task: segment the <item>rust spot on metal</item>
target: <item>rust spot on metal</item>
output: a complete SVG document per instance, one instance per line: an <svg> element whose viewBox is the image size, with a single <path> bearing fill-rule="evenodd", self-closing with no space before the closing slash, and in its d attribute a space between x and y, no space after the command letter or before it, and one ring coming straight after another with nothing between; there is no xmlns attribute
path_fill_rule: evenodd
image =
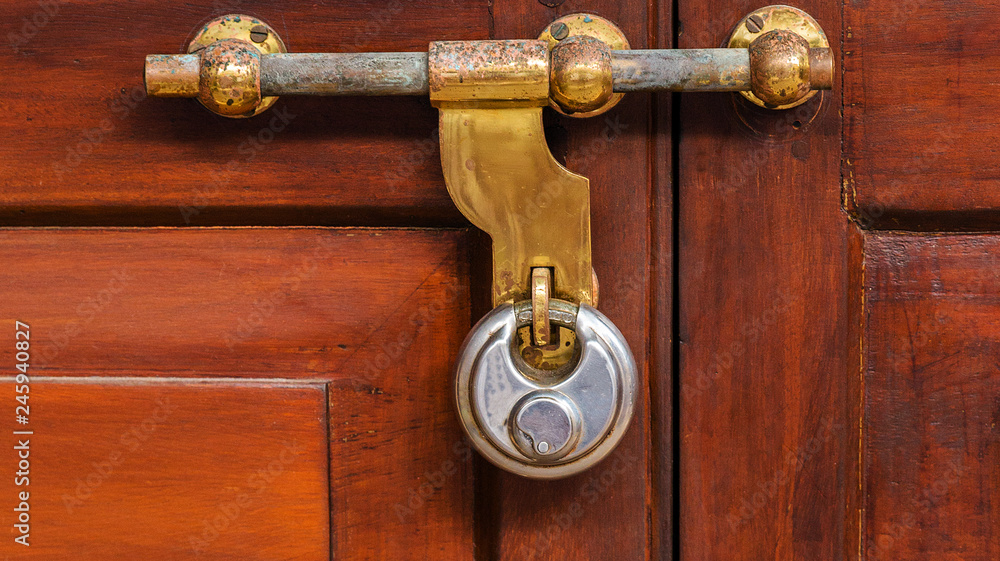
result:
<svg viewBox="0 0 1000 561"><path fill-rule="evenodd" d="M266 95L289 94L336 95L419 95L428 93L427 53L303 53L270 55L264 58L262 69L262 87Z"/></svg>
<svg viewBox="0 0 1000 561"><path fill-rule="evenodd" d="M612 62L615 91L643 91L653 89L673 91L736 91L749 90L750 83L749 56L745 50L733 49L714 49L709 52L673 50L659 51L616 51Z"/></svg>

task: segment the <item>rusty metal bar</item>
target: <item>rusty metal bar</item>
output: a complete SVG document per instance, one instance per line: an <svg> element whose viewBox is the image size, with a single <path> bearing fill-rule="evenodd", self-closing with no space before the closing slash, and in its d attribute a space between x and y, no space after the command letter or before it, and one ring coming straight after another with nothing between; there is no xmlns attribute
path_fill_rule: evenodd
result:
<svg viewBox="0 0 1000 561"><path fill-rule="evenodd" d="M391 52L387 53L317 53L273 54L262 56L261 75L261 87L264 95L362 95L366 96L425 95L429 94L428 81L428 54L424 52Z"/></svg>
<svg viewBox="0 0 1000 561"><path fill-rule="evenodd" d="M684 50L645 50L613 51L612 56L613 90L617 92L632 92L662 90L669 91L745 91L750 89L750 59L747 49L712 49Z"/></svg>
<svg viewBox="0 0 1000 561"><path fill-rule="evenodd" d="M718 48L714 49L690 49L613 51L612 55L613 87L615 92L632 92L661 90L682 92L701 91L749 91L751 87L750 57L748 49ZM810 52L811 89L831 89L833 78L833 59L829 48L812 48Z"/></svg>
<svg viewBox="0 0 1000 561"><path fill-rule="evenodd" d="M428 95L428 54L424 52L390 53L294 53L261 55L261 89L264 96L291 95L356 96ZM719 49L625 50L612 52L613 88L615 92L662 91L750 91L750 61L747 49L723 48ZM198 89L195 61L198 55L149 55L146 66L146 80L150 95L161 97L196 97ZM811 49L813 89L828 89L832 87L832 57L829 49Z"/></svg>

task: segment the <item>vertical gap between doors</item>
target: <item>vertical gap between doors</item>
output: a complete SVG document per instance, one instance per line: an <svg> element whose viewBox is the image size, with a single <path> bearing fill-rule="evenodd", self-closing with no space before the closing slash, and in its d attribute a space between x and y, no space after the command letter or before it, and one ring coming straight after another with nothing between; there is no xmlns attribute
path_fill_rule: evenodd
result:
<svg viewBox="0 0 1000 561"><path fill-rule="evenodd" d="M680 93L671 93L671 194L672 198L671 241L672 276L671 289L671 360L670 369L672 386L671 391L671 419L672 469L671 550L670 557L672 561L680 561L681 557L680 525L681 521L681 481L680 477L681 455L681 388L680 287L680 155L682 98ZM680 29L679 4L680 0L672 0L671 48L679 48Z"/></svg>

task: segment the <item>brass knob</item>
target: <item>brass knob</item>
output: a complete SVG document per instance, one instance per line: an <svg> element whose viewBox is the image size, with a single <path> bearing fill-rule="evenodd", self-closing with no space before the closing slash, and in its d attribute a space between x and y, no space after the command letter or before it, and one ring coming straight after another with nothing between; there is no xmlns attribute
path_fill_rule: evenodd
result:
<svg viewBox="0 0 1000 561"><path fill-rule="evenodd" d="M212 44L201 51L201 61L199 79L199 101L208 109L220 115L231 117L252 116L258 108L262 100L261 85L261 63L259 51L244 41L236 39L223 39Z"/></svg>
<svg viewBox="0 0 1000 561"><path fill-rule="evenodd" d="M834 62L829 42L820 25L808 13L783 4L764 7L751 12L734 28L727 43L728 48L747 49L749 61L749 88L741 91L742 95L754 104L770 109L788 109L805 103L819 91L833 88Z"/></svg>
<svg viewBox="0 0 1000 561"><path fill-rule="evenodd" d="M751 90L756 97L770 106L780 106L793 104L803 99L814 90L831 88L833 77L833 61L829 50L811 49L808 41L796 33L786 30L772 30L753 41L749 48L751 84Z"/></svg>
<svg viewBox="0 0 1000 561"><path fill-rule="evenodd" d="M593 37L582 35L571 37L557 44L551 51L550 76L550 99L554 101L568 114L590 112L601 108L612 98L613 90L611 50L607 44Z"/></svg>
<svg viewBox="0 0 1000 561"><path fill-rule="evenodd" d="M811 91L810 82L810 48L808 42L796 33L785 30L774 30L763 35L752 42L749 48L751 85L751 91L761 100L770 105L777 106L791 104L805 97Z"/></svg>
<svg viewBox="0 0 1000 561"><path fill-rule="evenodd" d="M554 21L540 33L539 39L547 42L551 53L550 64L550 94L549 105L558 112L576 118L586 118L602 114L613 108L625 95L614 90L614 60L613 51L629 51L630 45L622 30L611 21L593 14L574 13L562 16Z"/></svg>

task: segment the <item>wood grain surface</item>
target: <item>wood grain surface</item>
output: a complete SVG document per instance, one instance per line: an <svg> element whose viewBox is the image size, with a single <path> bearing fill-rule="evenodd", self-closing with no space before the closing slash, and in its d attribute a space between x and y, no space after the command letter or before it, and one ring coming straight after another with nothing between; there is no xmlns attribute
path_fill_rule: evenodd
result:
<svg viewBox="0 0 1000 561"><path fill-rule="evenodd" d="M931 559L975 561L993 560L1000 556L1000 349L1000 238L995 235L922 235L882 232L869 235L866 241L864 411L864 559L911 561Z"/></svg>
<svg viewBox="0 0 1000 561"><path fill-rule="evenodd" d="M302 228L62 229L9 229L0 231L0 252L12 266L0 271L0 320L11 328L0 353L3 364L14 364L14 321L31 325L33 372L80 380L80 387L94 376L126 378L134 383L158 383L163 377L200 379L271 378L331 382L329 404L329 455L330 497L323 502L332 511L303 524L322 524L332 532L331 555L338 559L473 559L474 537L472 452L465 445L451 398L451 366L470 325L466 231ZM267 403L227 400L225 392L210 384L200 387L209 431L212 415L239 416L249 423L268 423ZM207 475L249 462L239 457L228 463L227 455L253 453L253 444L234 438L213 443L213 454L198 459ZM92 394L78 395L95 424L119 402L114 384L101 381ZM37 400L50 411L48 430L70 440L79 434L74 410L46 404L44 395ZM246 540L246 548L269 534L243 529L230 538ZM304 414L292 401L275 431ZM161 477L175 471L188 478L184 465L172 462L160 466ZM148 559L190 558L155 549ZM236 424L218 437L253 432ZM72 544L79 532L49 543ZM115 509L115 501L101 500L101 509ZM270 553L260 559L294 559ZM327 541L303 546L307 552Z"/></svg>
<svg viewBox="0 0 1000 561"><path fill-rule="evenodd" d="M0 269L0 282L5 298L0 307L0 318L29 322L37 335L35 366L47 375L215 376L300 378L305 377L344 378L361 381L381 377L381 371L401 361L447 369L469 326L467 260L463 231L299 228L241 228L167 229L104 229L0 230L0 252L11 266ZM12 359L13 347L0 349L0 357Z"/></svg>
<svg viewBox="0 0 1000 561"><path fill-rule="evenodd" d="M996 3L989 0L926 2L915 0L857 0L844 3L843 87L844 91L844 193L847 206L862 225L896 229L937 230L996 229L1000 224L1000 192L996 188L1000 159L995 149L1000 139L994 116L1000 108L992 71L1000 62L993 36L983 24L996 12Z"/></svg>
<svg viewBox="0 0 1000 561"><path fill-rule="evenodd" d="M71 380L35 377L31 385L31 413L28 428L34 435L4 435L5 451L28 440L28 485L15 487L14 477L4 477L0 488L9 506L2 515L8 529L0 543L0 559L97 561L115 559L191 560L196 559L271 561L278 559L324 561L330 557L326 399L325 384L254 381L189 381L92 378ZM11 521L16 492L28 490L29 547L15 543ZM7 342L13 329L2 337Z"/></svg>
<svg viewBox="0 0 1000 561"><path fill-rule="evenodd" d="M647 558L670 539L670 456L650 457L651 424L645 388L634 425L617 454L588 475L550 486L502 475L475 461L460 436L450 398L448 373L458 345L472 324L466 232L451 231L216 228L220 226L357 225L446 226L466 224L449 200L440 174L435 112L424 99L281 99L275 109L256 120L232 121L214 117L190 101L145 99L139 87L145 54L180 52L192 30L214 15L239 10L274 24L293 52L424 50L430 40L534 37L557 14L592 10L620 22L636 47L651 46L657 11L642 4L568 2L554 10L540 3L446 1L273 3L236 1L104 6L89 2L58 5L58 13L36 16L39 6L11 4L0 9L6 21L46 20L9 37L12 48L0 55L21 87L3 107L18 119L2 138L14 151L0 166L6 187L0 205L0 222L8 226L100 226L96 229L0 230L0 252L21 267L0 273L6 299L0 318L28 317L40 334L43 373L63 377L273 378L329 381L331 553L345 559L467 559L474 554L481 559ZM602 309L618 324L635 351L647 386L651 163L651 98L631 95L614 113L589 121L552 120L549 137L558 157L593 180L595 267L602 283ZM669 425L657 425L659 451L670 451ZM190 226L195 228L114 229L108 226ZM658 382L657 399L669 397L669 383Z"/></svg>
<svg viewBox="0 0 1000 561"><path fill-rule="evenodd" d="M284 98L270 111L254 119L237 120L214 116L192 100L145 98L142 69L146 55L181 53L195 30L214 17L234 12L254 15L275 26L292 52L426 51L430 40L487 39L490 30L488 2L374 0L276 3L256 0L204 0L180 3L145 0L130 3L80 2L6 2L0 5L5 42L0 52L0 63L12 84L0 105L8 120L0 135L6 153L0 162L0 225L44 225L380 225L463 224L442 182L437 145L437 113L425 98Z"/></svg>
<svg viewBox="0 0 1000 561"><path fill-rule="evenodd" d="M840 103L836 87L799 108L782 112L756 110L732 94L683 94L674 110L680 112L678 175L679 396L679 551L683 561L780 559L808 561L845 559L856 448L856 419L849 415L850 403L857 400L857 297L860 287L852 285L851 268L861 265L856 238L840 203ZM759 3L705 0L678 4L681 49L722 45L732 26ZM840 5L809 0L796 6L815 16L828 33L839 61Z"/></svg>
<svg viewBox="0 0 1000 561"><path fill-rule="evenodd" d="M993 560L1000 554L997 355L1000 236L888 232L1000 228L992 53L996 50L985 24L995 7L985 0L938 3L880 0L798 4L824 26L843 71L833 89L795 111L760 112L730 94L630 95L608 115L585 121L546 115L546 134L556 157L591 180L594 265L601 284L601 308L624 333L639 362L643 389L635 420L619 450L590 472L561 482L532 482L497 471L470 450L461 435L450 396L453 357L474 320L487 310L489 247L453 208L441 177L434 110L425 99L285 99L257 120L234 121L215 117L190 100L146 100L140 86L144 55L180 52L194 29L214 15L244 11L274 24L293 51L419 51L434 39L531 38L558 15L588 10L618 22L635 48L720 46L734 24L760 3L701 0L677 3L564 0L262 2L255 0L112 4L89 1L0 5L7 44L0 57L14 87L0 103L10 122L0 135L7 152L0 162L0 323L27 321L37 335L38 402L40 487L35 558L119 558L190 559L190 534L268 455L281 454L279 435L302 435L308 460L289 465L290 487L275 486L207 546L211 559L725 560ZM71 516L63 516L62 488L87 475L120 434L152 413L163 394L184 404ZM0 342L0 361L12 363L13 345ZM312 226L403 226L399 229Z"/></svg>
<svg viewBox="0 0 1000 561"><path fill-rule="evenodd" d="M675 252L676 216L676 180L675 106L678 94L660 93L653 96L651 149L650 153L653 172L650 195L650 242L651 246L649 308L649 354L651 457L650 485L652 494L652 515L650 521L650 560L677 559L677 476L676 464L678 440L675 436L678 418L675 362L677 341L674 330L677 298L675 261L678 256ZM659 2L655 6L656 12L649 15L651 26L651 48L675 48L674 17L674 4Z"/></svg>

